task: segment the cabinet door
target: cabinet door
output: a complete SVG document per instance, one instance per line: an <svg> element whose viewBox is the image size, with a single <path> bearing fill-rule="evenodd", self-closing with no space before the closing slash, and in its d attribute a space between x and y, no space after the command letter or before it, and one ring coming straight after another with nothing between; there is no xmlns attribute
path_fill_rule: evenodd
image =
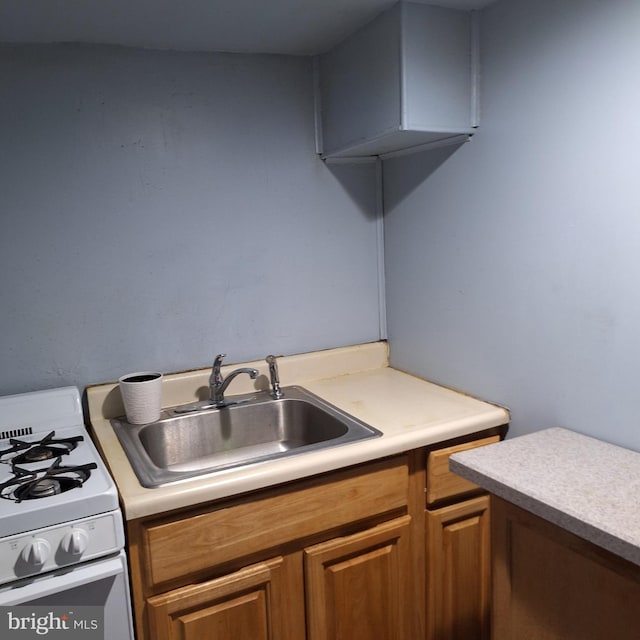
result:
<svg viewBox="0 0 640 640"><path fill-rule="evenodd" d="M640 569L635 565L557 526L503 500L492 497L492 523L494 547L493 638L497 640L510 640L517 637L532 640L636 640L640 637L640 616L637 611L640 600Z"/></svg>
<svg viewBox="0 0 640 640"><path fill-rule="evenodd" d="M490 591L490 546L489 501L488 495L476 498L426 513L427 557L427 636L429 640L484 640L489 637Z"/></svg>
<svg viewBox="0 0 640 640"><path fill-rule="evenodd" d="M412 599L407 591L410 517L405 516L353 535L339 538L304 549L305 584L307 605L307 640L412 640L407 631L412 609Z"/></svg>
<svg viewBox="0 0 640 640"><path fill-rule="evenodd" d="M150 634L154 640L275 640L282 637L281 624L282 603L281 572L282 559L278 558L267 562L256 564L232 574L203 583L184 587L165 594L147 598Z"/></svg>

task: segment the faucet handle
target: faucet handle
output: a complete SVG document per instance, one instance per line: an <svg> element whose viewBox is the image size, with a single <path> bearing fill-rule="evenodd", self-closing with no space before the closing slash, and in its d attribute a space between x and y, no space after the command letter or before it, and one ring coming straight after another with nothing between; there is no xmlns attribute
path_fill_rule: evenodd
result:
<svg viewBox="0 0 640 640"><path fill-rule="evenodd" d="M226 354L218 354L215 358L213 363L212 374L213 382L222 383L221 369L222 361L226 356Z"/></svg>
<svg viewBox="0 0 640 640"><path fill-rule="evenodd" d="M269 366L269 370L271 383L272 387L272 392L271 394L274 399L278 399L282 398L284 394L280 387L278 369L277 367L276 356L272 355L268 355L266 358L266 361Z"/></svg>

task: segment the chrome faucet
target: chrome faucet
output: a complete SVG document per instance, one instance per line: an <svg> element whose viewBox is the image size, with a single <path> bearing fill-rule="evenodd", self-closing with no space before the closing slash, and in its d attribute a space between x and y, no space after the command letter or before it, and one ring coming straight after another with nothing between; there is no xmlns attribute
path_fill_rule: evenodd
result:
<svg viewBox="0 0 640 640"><path fill-rule="evenodd" d="M272 355L268 355L266 358L267 365L268 363L272 390L271 395L274 399L278 399L283 398L284 394L280 387L276 356Z"/></svg>
<svg viewBox="0 0 640 640"><path fill-rule="evenodd" d="M222 378L221 369L222 361L226 354L218 354L214 361L211 375L209 380L211 401L218 407L223 407L228 404L224 398L224 393L233 379L239 375L244 373L248 374L251 379L256 379L259 373L257 369L251 368L238 368L229 373L226 378Z"/></svg>

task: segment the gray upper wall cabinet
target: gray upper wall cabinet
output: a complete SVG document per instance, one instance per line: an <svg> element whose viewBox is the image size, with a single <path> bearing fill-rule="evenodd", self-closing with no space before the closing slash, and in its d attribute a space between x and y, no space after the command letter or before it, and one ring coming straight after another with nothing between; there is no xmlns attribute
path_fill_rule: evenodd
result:
<svg viewBox="0 0 640 640"><path fill-rule="evenodd" d="M317 120L319 153L326 158L380 156L451 138L472 134L477 126L477 42L475 22L472 12L405 2L401 2L379 16L334 48L317 59Z"/></svg>

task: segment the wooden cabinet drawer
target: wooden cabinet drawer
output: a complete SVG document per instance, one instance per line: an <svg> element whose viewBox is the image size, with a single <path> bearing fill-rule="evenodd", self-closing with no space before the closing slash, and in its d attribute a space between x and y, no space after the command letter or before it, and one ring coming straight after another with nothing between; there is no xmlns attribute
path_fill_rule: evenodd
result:
<svg viewBox="0 0 640 640"><path fill-rule="evenodd" d="M479 487L473 483L460 477L449 470L449 457L454 453L498 442L501 438L497 435L432 451L428 454L427 463L427 504L430 505L437 502L470 493L475 491L479 491Z"/></svg>
<svg viewBox="0 0 640 640"><path fill-rule="evenodd" d="M150 585L159 584L246 556L268 550L291 541L406 507L408 500L408 486L409 480L407 456L396 457L329 475L323 480L303 481L249 497L244 501L168 522L142 524L141 540L142 552L147 571L147 580Z"/></svg>

